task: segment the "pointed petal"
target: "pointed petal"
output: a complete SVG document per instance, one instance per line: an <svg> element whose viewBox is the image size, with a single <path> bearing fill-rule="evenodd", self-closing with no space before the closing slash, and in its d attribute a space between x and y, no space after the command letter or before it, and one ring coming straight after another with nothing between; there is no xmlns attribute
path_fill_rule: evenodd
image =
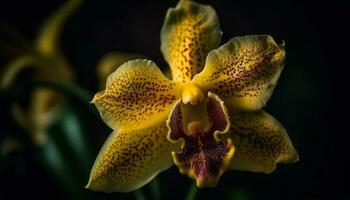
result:
<svg viewBox="0 0 350 200"><path fill-rule="evenodd" d="M58 46L58 41L63 27L68 19L80 5L82 1L80 0L67 0L67 2L55 13L46 22L42 27L39 32L38 36L36 39L36 45L37 49L41 54L45 55L50 54L50 55L55 54L58 52L59 44Z"/></svg>
<svg viewBox="0 0 350 200"><path fill-rule="evenodd" d="M230 133L233 139L233 142L236 148L236 151L231 163L231 169L252 171L253 172L257 172L270 173L275 170L277 163L293 163L297 161L299 157L297 152L292 143L286 131L280 123L274 118L263 110L259 110L261 111L238 113L231 114L231 128Z"/></svg>
<svg viewBox="0 0 350 200"><path fill-rule="evenodd" d="M165 120L146 128L132 131L124 130L126 131L113 132L103 146L92 168L89 181L86 187L93 190L107 192L128 192L137 189L141 187L150 181L160 172L168 168L172 165L171 151L177 148L175 145L170 143L167 139L167 133L168 129Z"/></svg>
<svg viewBox="0 0 350 200"><path fill-rule="evenodd" d="M196 3L189 0L181 0L175 8L170 8L167 13L161 32L161 49L165 59L171 67L173 80L187 82L191 80L194 75L198 73L203 69L206 57L209 51L220 46L221 34L218 18L215 11L212 7Z"/></svg>
<svg viewBox="0 0 350 200"><path fill-rule="evenodd" d="M145 60L134 60L126 63L121 66L108 77L105 90L96 94L92 101L96 106L100 112L101 116L105 123L115 130L123 128L134 129L145 127L164 119L168 116L173 105L180 95L180 89L177 83L171 81L164 76L159 69L153 62Z"/></svg>
<svg viewBox="0 0 350 200"><path fill-rule="evenodd" d="M228 106L235 110L258 110L266 104L270 97L276 84L282 70L284 64L285 56L284 43L281 45L277 45L271 36L261 35L237 37L232 39L227 43L219 48L210 52L208 56L204 70L199 75L195 76L193 81L204 88L220 96Z"/></svg>
<svg viewBox="0 0 350 200"><path fill-rule="evenodd" d="M181 151L177 152L172 152L174 162L178 167L181 173L187 175L195 180L198 187L216 187L220 177L227 168L234 153L234 148L231 138L224 139L229 129L230 125L228 117L227 111L223 103L216 95L209 93L207 101L201 102L205 106L198 105L194 106L190 105L183 105L179 99L167 121L169 129L168 138L171 142L178 143L178 142L182 143ZM208 122L202 119L206 117ZM209 122L209 126L205 125Z"/></svg>

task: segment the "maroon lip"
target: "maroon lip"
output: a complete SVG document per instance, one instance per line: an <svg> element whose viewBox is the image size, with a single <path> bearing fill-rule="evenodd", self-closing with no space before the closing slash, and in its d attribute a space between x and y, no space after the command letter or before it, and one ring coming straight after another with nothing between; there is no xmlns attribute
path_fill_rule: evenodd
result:
<svg viewBox="0 0 350 200"><path fill-rule="evenodd" d="M169 125L171 131L169 136L171 140L179 140L181 137L184 141L184 144L181 150L173 155L179 168L193 178L197 179L197 183L200 182L200 186L216 186L226 158L232 146L216 139L214 135L215 131L224 131L228 125L225 113L219 101L210 96L207 105L207 114L210 124L210 128L205 131L203 124L199 121L194 121L187 124L188 133L186 134L183 128L183 114L181 108L181 101L178 102L174 109L170 118Z"/></svg>

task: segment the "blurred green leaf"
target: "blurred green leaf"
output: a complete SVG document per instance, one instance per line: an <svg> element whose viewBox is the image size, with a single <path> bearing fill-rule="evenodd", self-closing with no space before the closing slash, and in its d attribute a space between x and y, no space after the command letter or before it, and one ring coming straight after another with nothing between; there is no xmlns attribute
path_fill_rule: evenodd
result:
<svg viewBox="0 0 350 200"><path fill-rule="evenodd" d="M133 193L135 197L136 200L147 200L147 199L142 190L143 189L139 189L133 192Z"/></svg>
<svg viewBox="0 0 350 200"><path fill-rule="evenodd" d="M67 197L73 199L86 199L84 192L85 191L84 186L89 175L89 168L93 158L92 155L92 145L90 145L91 137L90 139L85 124L80 119L79 114L72 106L66 105L62 111L57 117L56 121L46 130L47 134L46 142L44 144L40 149L40 158L48 169L48 171L64 191Z"/></svg>

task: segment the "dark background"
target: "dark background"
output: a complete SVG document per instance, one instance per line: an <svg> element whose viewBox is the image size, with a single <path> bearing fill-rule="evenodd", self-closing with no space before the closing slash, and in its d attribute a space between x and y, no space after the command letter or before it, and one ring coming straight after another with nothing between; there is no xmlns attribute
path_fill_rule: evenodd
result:
<svg viewBox="0 0 350 200"><path fill-rule="evenodd" d="M228 171L223 175L217 188L199 190L199 199L228 199L232 198L241 199L346 199L349 195L349 177L350 179L348 140L349 129L343 129L346 125L347 90L342 88L346 86L349 51L348 41L349 35L345 29L350 26L349 1L334 0L325 2L315 1L258 1L230 0L214 1L199 1L209 4L217 11L223 33L222 44L235 36L255 34L270 34L278 41L285 40L287 53L286 65L273 95L267 106L266 110L274 116L286 127L292 140L300 155L300 161L292 165L280 165L274 173L267 175L233 171ZM159 33L167 8L175 5L178 1L140 1L86 1L79 10L68 22L62 34L61 46L65 55L72 65L77 76L77 84L93 93L97 91L96 63L101 56L111 51L137 53L147 56L161 67L167 67L159 49L160 45ZM1 176L0 199L15 199L23 195L36 198L66 199L57 184L40 164L34 158L35 150L25 147L23 151L18 152L6 167L1 167ZM38 28L47 16L59 7L62 1L3 1L0 5L0 26L11 27L30 40L34 37ZM178 173L176 167L160 174L161 192L163 199L183 199L190 183L190 179ZM99 130L100 139L94 142L94 156L110 131L100 120L92 130ZM86 196L104 199L133 199L131 194L116 194L110 195L86 191ZM7 117L2 116L0 124L5 131L7 126ZM1 110L6 109L1 104Z"/></svg>

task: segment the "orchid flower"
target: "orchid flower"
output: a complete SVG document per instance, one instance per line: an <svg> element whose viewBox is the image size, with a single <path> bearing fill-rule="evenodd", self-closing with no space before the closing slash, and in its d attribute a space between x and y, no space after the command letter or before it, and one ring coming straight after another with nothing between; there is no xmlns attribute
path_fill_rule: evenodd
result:
<svg viewBox="0 0 350 200"><path fill-rule="evenodd" d="M165 77L154 62L147 60L135 60L124 63L107 78L105 90L97 93L92 100L104 121L113 131L107 139L95 161L86 187L93 190L108 192L128 192L139 188L149 182L159 173L175 164L180 172L195 180L198 187L213 187L217 185L221 175L229 169L268 173L274 171L277 163L292 163L298 160L298 155L286 131L280 123L262 109L272 94L285 62L285 43L278 45L270 35L252 35L233 38L220 47L221 33L218 17L212 7L185 0L180 0L176 7L168 10L161 32L161 50L171 70L172 80Z"/></svg>

